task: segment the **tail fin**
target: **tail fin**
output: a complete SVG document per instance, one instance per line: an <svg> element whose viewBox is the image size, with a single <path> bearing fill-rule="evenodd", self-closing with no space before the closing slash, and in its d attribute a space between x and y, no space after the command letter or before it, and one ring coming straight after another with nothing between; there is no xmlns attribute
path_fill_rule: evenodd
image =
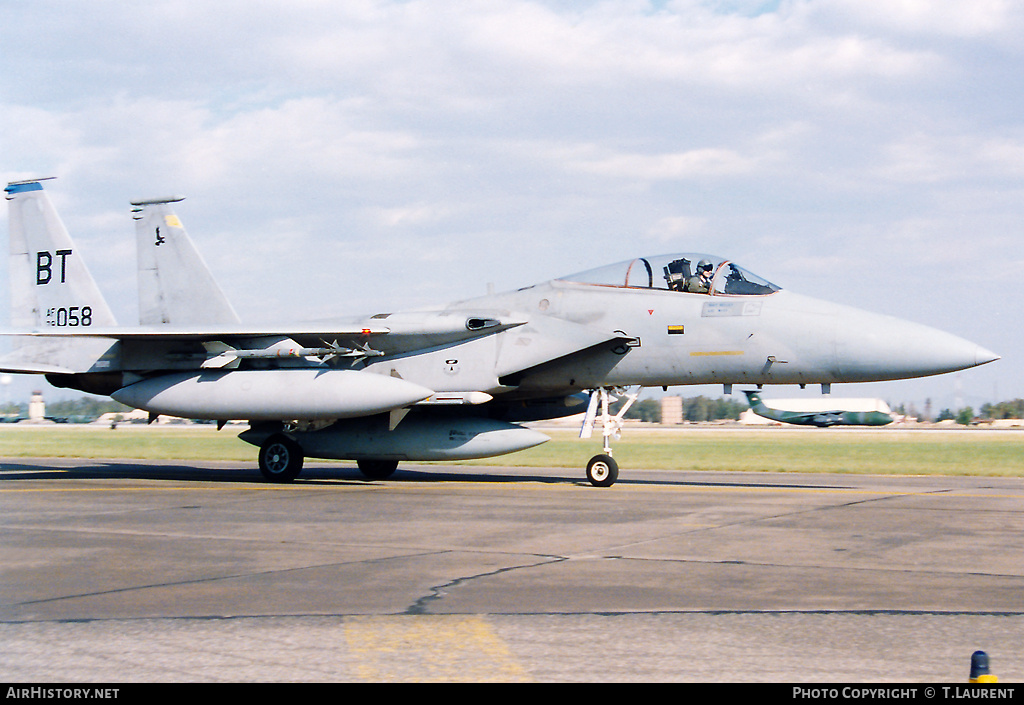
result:
<svg viewBox="0 0 1024 705"><path fill-rule="evenodd" d="M744 390L744 394L747 396L750 409L757 415L774 421L785 422L787 421L785 414L773 408L767 406L763 401L757 391L750 391Z"/></svg>
<svg viewBox="0 0 1024 705"><path fill-rule="evenodd" d="M763 407L764 405L762 400L760 397L759 392L753 391L744 390L744 394L747 396L748 404L752 410L758 407Z"/></svg>
<svg viewBox="0 0 1024 705"><path fill-rule="evenodd" d="M140 325L214 323L238 323L239 319L235 311L214 279L170 204L181 201L181 197L134 201L133 217L136 221Z"/></svg>
<svg viewBox="0 0 1024 705"><path fill-rule="evenodd" d="M5 190L9 204L10 275L11 297L11 327L22 328L116 326L114 317L41 184L44 179L9 183Z"/></svg>
<svg viewBox="0 0 1024 705"><path fill-rule="evenodd" d="M85 332L91 327L109 327L117 325L112 313L42 186L42 179L9 183L4 190L9 204L9 227L11 307L11 328L22 331ZM66 374L111 369L116 346L108 340L87 337L81 338L21 336L14 334L11 352L0 359L0 369L7 372Z"/></svg>

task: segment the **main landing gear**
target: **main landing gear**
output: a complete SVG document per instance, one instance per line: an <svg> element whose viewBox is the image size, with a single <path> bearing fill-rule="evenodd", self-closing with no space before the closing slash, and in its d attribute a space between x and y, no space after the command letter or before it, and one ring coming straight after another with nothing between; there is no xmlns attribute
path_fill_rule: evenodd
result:
<svg viewBox="0 0 1024 705"><path fill-rule="evenodd" d="M259 469L264 478L272 482L284 483L293 481L300 474L303 464L303 453L301 448L298 444L282 434L275 434L268 438L261 447L258 458Z"/></svg>
<svg viewBox="0 0 1024 705"><path fill-rule="evenodd" d="M618 465L612 457L610 438L618 439L621 435L622 424L625 413L636 400L642 388L637 387L635 391L629 392L615 388L601 388L593 390L579 438L586 439L591 438L595 424L599 420L602 427L604 453L594 456L587 464L586 473L588 481L596 487L608 487L614 484L618 477ZM619 398L612 395L612 391L623 394L625 403L615 416L610 414L610 404Z"/></svg>
<svg viewBox="0 0 1024 705"><path fill-rule="evenodd" d="M398 460L382 460L365 459L357 461L357 466L366 479L377 480L382 480L391 476L397 468L398 464Z"/></svg>
<svg viewBox="0 0 1024 705"><path fill-rule="evenodd" d="M262 444L258 457L259 469L264 478L271 482L284 483L293 481L301 472L304 460L304 454L300 445L283 434L278 433L271 436ZM383 460L365 459L357 461L358 468L367 480L381 480L390 477L398 467L398 460Z"/></svg>

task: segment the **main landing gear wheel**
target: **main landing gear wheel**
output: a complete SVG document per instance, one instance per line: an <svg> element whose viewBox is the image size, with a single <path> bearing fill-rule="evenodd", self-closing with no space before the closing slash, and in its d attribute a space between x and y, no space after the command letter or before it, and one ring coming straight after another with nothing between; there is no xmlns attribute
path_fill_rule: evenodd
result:
<svg viewBox="0 0 1024 705"><path fill-rule="evenodd" d="M587 477L591 484L597 487L608 487L612 485L616 482L618 475L618 466L615 460L609 455L600 454L593 457L589 462L586 469Z"/></svg>
<svg viewBox="0 0 1024 705"><path fill-rule="evenodd" d="M398 460L370 460L365 459L357 461L357 466L366 479L377 480L382 480L391 476L397 468L398 464Z"/></svg>
<svg viewBox="0 0 1024 705"><path fill-rule="evenodd" d="M295 442L283 435L278 434L268 438L261 447L259 454L259 468L264 478L272 482L284 483L293 481L301 471L303 463L303 455L301 447Z"/></svg>

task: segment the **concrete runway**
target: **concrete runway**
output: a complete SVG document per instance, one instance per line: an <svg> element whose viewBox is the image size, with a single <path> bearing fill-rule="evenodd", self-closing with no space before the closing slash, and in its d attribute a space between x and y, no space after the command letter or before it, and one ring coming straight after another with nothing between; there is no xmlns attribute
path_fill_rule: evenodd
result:
<svg viewBox="0 0 1024 705"><path fill-rule="evenodd" d="M624 468L614 488L592 488L579 470L404 466L388 481L363 482L354 467L312 463L291 486L265 484L247 464L17 459L0 463L0 680L24 682L243 681L571 681L966 682L971 652L984 649L1001 683L1024 680L1024 483L1017 479L665 472Z"/></svg>

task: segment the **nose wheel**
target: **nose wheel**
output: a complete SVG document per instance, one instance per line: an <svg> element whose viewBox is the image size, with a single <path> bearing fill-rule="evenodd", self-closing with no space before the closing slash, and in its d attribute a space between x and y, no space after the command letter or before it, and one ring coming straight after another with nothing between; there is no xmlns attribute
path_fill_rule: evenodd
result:
<svg viewBox="0 0 1024 705"><path fill-rule="evenodd" d="M586 473L588 481L596 487L609 487L617 481L619 468L617 463L612 457L611 438L620 438L624 415L636 400L642 388L638 386L635 391L629 392L614 390L624 395L625 403L614 417L610 412L610 404L618 399L606 388L600 388L593 391L580 434L580 438L587 439L591 437L596 424L600 423L602 428L604 454L595 455L588 463Z"/></svg>
<svg viewBox="0 0 1024 705"><path fill-rule="evenodd" d="M609 455L604 454L600 454L593 457L589 462L586 469L587 477L591 484L597 487L608 487L615 483L618 477L618 466L615 460Z"/></svg>

